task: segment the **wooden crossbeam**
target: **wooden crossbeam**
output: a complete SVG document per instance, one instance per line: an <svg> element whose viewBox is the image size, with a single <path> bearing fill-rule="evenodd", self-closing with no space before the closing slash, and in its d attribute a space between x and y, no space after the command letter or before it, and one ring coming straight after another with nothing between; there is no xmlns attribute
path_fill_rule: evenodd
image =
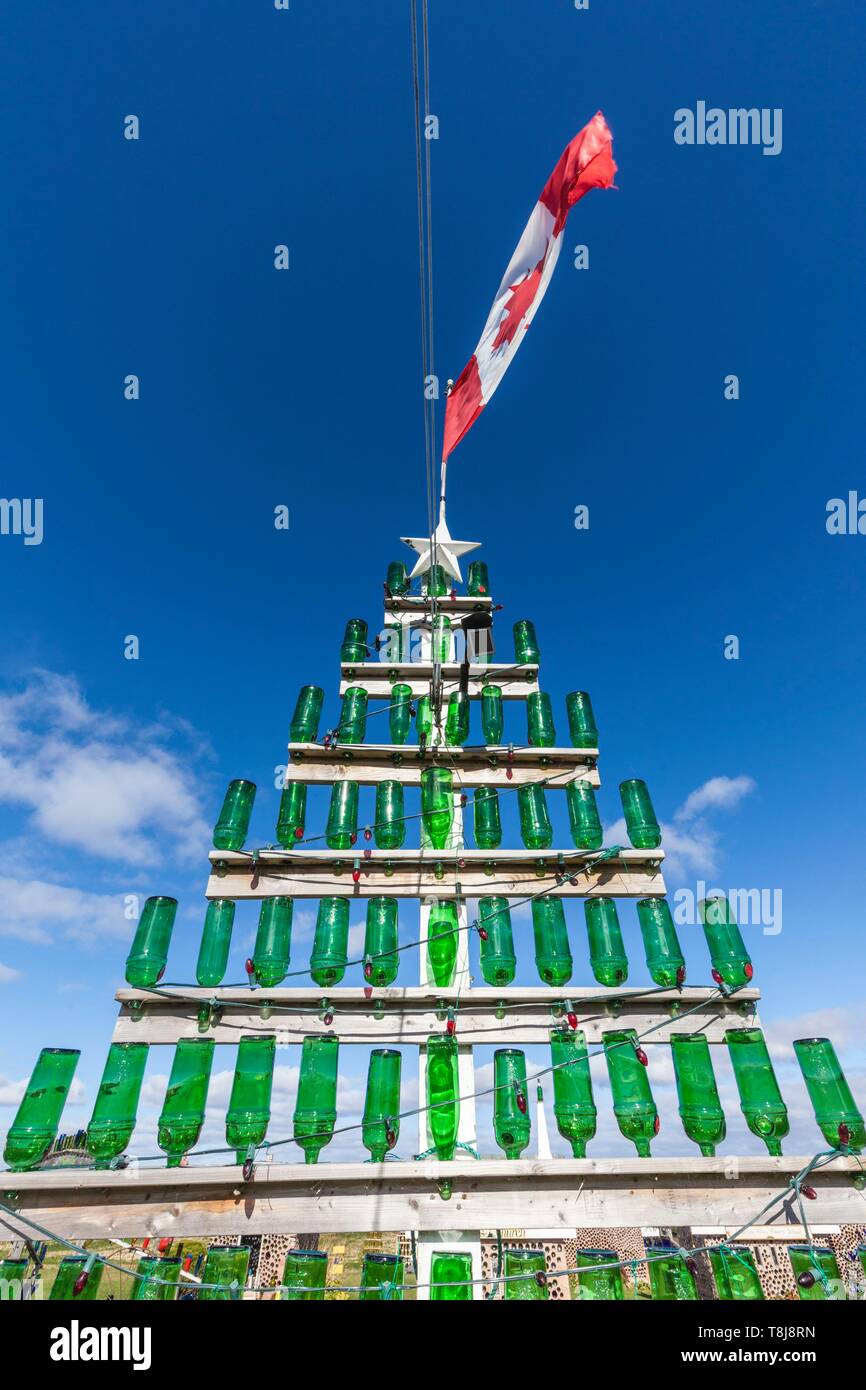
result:
<svg viewBox="0 0 866 1390"><path fill-rule="evenodd" d="M597 749L556 748L491 746L482 745L428 748L421 754L418 745L368 744L351 745L343 744L326 750L321 744L289 743L286 782L329 783L351 780L363 785L374 785L387 780L395 780L406 786L419 786L422 770L442 765L453 772L455 787L495 786L504 790L549 778L549 790L564 789L572 780L583 780L593 787L600 786Z"/></svg>
<svg viewBox="0 0 866 1390"><path fill-rule="evenodd" d="M249 852L210 851L211 871L206 890L206 898L260 899L273 896L312 898L339 896L362 898L381 894L400 898L425 896L473 898L490 894L522 899L548 890L567 897L609 896L626 898L664 895L666 890L661 870L663 850L623 850L616 856L584 869L572 850L564 851L560 860L557 851L499 850L442 851L415 849L384 851L369 849L361 839L355 847L347 851L322 849L258 851L255 861ZM557 883L562 873L574 874L576 882ZM356 884L351 877L355 863L361 878Z"/></svg>
<svg viewBox="0 0 866 1390"><path fill-rule="evenodd" d="M390 698L394 684L401 683L410 686L414 698L429 693L434 664L430 662L416 662L397 664L376 661L367 663L342 663L341 668L340 696L351 686L359 686L366 690L370 698ZM468 692L471 699L479 699L485 686L493 684L501 688L504 700L525 699L527 695L538 690L538 664L526 665L473 663L469 668ZM441 666L443 691L446 697L458 687L460 670L459 663L445 663Z"/></svg>
<svg viewBox="0 0 866 1390"><path fill-rule="evenodd" d="M809 1157L625 1158L522 1160L394 1161L383 1164L260 1164L246 1183L238 1166L170 1169L141 1165L116 1173L64 1170L2 1175L0 1200L65 1238L77 1240L148 1236L186 1237L278 1233L512 1228L573 1230L586 1227L723 1226L731 1231L753 1218L809 1163ZM811 1217L818 1224L862 1223L863 1195L855 1185L862 1173L856 1157L840 1158L814 1178L818 1198L809 1204ZM761 1217L762 1226L800 1220L790 1196ZM0 1240L33 1234L28 1226L0 1210ZM450 1200L442 1200L437 1183L445 1178L454 1185Z"/></svg>
<svg viewBox="0 0 866 1390"><path fill-rule="evenodd" d="M442 596L435 599L437 613L447 615L451 613L461 613L490 610L494 603L490 595L480 596L458 595L453 596ZM384 601L387 614L403 613L425 615L431 613L433 600L429 597L417 595L392 596Z"/></svg>
<svg viewBox="0 0 866 1390"><path fill-rule="evenodd" d="M709 1043L722 1043L725 1029L753 1023L759 991L750 988L722 1001L713 987L687 987L650 993L637 988L618 991L614 1002L610 991L597 986L588 988L473 988L467 991L402 988L375 989L368 1000L362 988L339 988L326 991L314 987L263 989L168 989L165 995L138 989L120 989L115 996L121 1005L112 1040L175 1045L179 1039L206 1035L219 1043L236 1043L241 1034L274 1033L279 1044L299 1043L303 1036L338 1031L341 1044L423 1045L431 1032L441 1032L450 1006L456 1006L457 1035L461 1044L519 1045L548 1043L551 1028L561 1024L563 1003L569 999L589 1044L599 1044L604 1031L615 1028L658 1029L646 1038L647 1045L668 1042L673 1032L704 1029ZM325 999L336 1010L336 1024L323 1021ZM199 1024L199 1013L211 1003L215 1006Z"/></svg>

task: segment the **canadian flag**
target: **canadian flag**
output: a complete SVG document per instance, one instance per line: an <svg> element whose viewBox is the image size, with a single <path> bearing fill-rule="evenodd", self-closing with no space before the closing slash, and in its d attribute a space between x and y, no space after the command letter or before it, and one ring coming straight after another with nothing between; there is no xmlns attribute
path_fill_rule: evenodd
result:
<svg viewBox="0 0 866 1390"><path fill-rule="evenodd" d="M563 230L570 208L592 188L610 188L617 168L612 156L612 136L601 111L567 145L541 194L504 275L476 350L447 396L443 448L443 460L456 448L494 393L517 350L545 294L559 256Z"/></svg>

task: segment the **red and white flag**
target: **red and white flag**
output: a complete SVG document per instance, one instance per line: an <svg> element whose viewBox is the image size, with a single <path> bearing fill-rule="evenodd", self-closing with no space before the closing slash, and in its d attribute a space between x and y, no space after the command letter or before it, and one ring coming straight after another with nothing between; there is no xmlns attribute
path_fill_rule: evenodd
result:
<svg viewBox="0 0 866 1390"><path fill-rule="evenodd" d="M559 256L563 230L570 208L591 189L611 187L617 167L612 158L612 135L600 111L568 144L543 190L504 275L477 348L447 398L443 447L443 460L455 449L494 393L517 350L543 298Z"/></svg>

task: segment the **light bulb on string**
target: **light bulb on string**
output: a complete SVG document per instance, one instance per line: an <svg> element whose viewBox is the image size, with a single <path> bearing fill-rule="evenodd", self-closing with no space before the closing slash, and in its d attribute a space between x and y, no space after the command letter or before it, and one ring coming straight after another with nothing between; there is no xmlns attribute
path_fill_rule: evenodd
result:
<svg viewBox="0 0 866 1390"><path fill-rule="evenodd" d="M364 976L368 980L372 980L373 970L373 963L371 954L367 953L364 958L363 969Z"/></svg>
<svg viewBox="0 0 866 1390"><path fill-rule="evenodd" d="M304 826L297 826L294 832L295 838L299 840L303 839L304 833Z"/></svg>
<svg viewBox="0 0 866 1390"><path fill-rule="evenodd" d="M527 1098L519 1083L515 1081L515 1094L517 1107L521 1114L527 1114Z"/></svg>
<svg viewBox="0 0 866 1390"><path fill-rule="evenodd" d="M88 1283L91 1271L96 1261L96 1255L90 1254L87 1259L84 1267L81 1273L74 1282L73 1288L73 1292L75 1296L81 1295Z"/></svg>
<svg viewBox="0 0 866 1390"><path fill-rule="evenodd" d="M446 1033L451 1037L455 1036L456 1030L456 1022L454 1010L453 1008L449 1008L447 1013L446 1022Z"/></svg>
<svg viewBox="0 0 866 1390"><path fill-rule="evenodd" d="M849 1127L845 1122L841 1122L838 1127L838 1139L840 1147L846 1147L849 1145L851 1136Z"/></svg>
<svg viewBox="0 0 866 1390"><path fill-rule="evenodd" d="M250 1142L242 1168L243 1181L250 1181L255 1170L255 1145Z"/></svg>
<svg viewBox="0 0 866 1390"><path fill-rule="evenodd" d="M245 961L245 970L248 976L248 982L252 988L254 981L255 968L252 958L247 958Z"/></svg>
<svg viewBox="0 0 866 1390"><path fill-rule="evenodd" d="M797 1277L797 1282L800 1287L807 1289L812 1288L816 1282L815 1275L809 1271L802 1271Z"/></svg>
<svg viewBox="0 0 866 1390"><path fill-rule="evenodd" d="M677 987L681 988L686 978L686 968L684 964L678 967L676 973L675 982Z"/></svg>
<svg viewBox="0 0 866 1390"><path fill-rule="evenodd" d="M807 1185L801 1185L799 1189L802 1196L809 1200L817 1200L818 1194L814 1187Z"/></svg>
<svg viewBox="0 0 866 1390"><path fill-rule="evenodd" d="M360 880L361 874L359 860L355 860L353 865L352 878L353 882L357 884Z"/></svg>
<svg viewBox="0 0 866 1390"><path fill-rule="evenodd" d="M723 979L719 971L715 967L711 971L711 975L714 981L719 987L723 987Z"/></svg>
<svg viewBox="0 0 866 1390"><path fill-rule="evenodd" d="M744 973L747 980L751 980L753 977L754 971L752 963L750 961L746 961L743 966Z"/></svg>

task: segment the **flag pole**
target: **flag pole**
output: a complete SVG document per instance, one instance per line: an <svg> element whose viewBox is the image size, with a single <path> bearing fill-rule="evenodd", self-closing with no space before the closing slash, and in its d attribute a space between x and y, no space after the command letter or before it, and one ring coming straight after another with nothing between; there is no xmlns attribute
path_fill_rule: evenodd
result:
<svg viewBox="0 0 866 1390"><path fill-rule="evenodd" d="M443 455L441 463L441 474L439 508L439 522L444 524L446 515L446 492L447 470L447 454L444 453L444 439L443 441ZM446 384L446 401L450 395L454 384L453 379L449 378Z"/></svg>

